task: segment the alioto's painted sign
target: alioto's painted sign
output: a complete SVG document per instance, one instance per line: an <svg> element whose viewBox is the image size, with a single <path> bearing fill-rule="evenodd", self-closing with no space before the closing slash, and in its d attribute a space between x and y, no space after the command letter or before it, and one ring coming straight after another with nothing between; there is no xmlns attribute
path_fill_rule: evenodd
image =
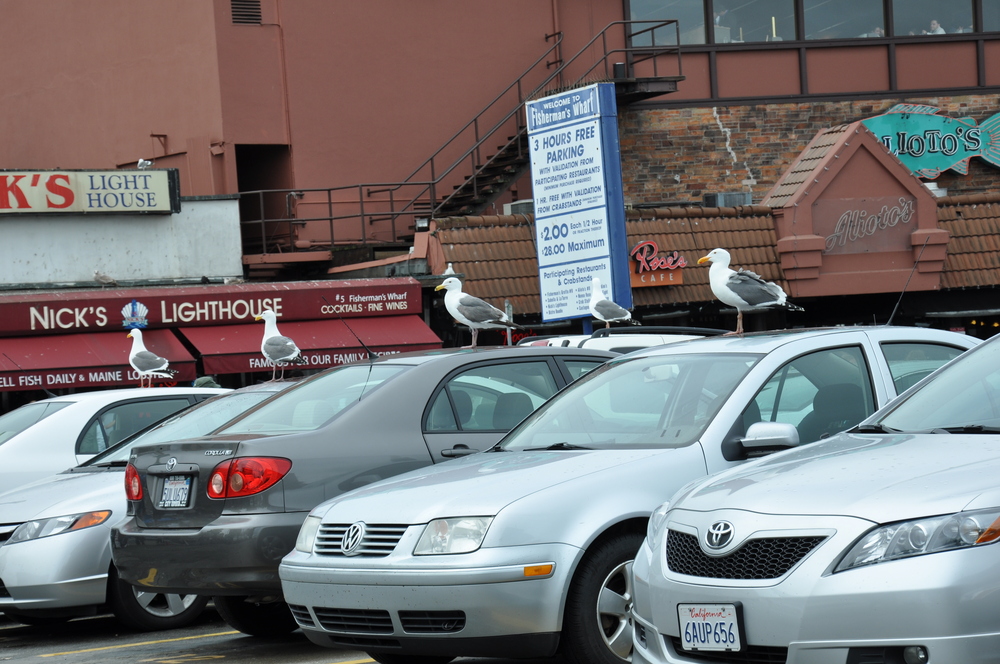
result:
<svg viewBox="0 0 1000 664"><path fill-rule="evenodd" d="M667 286L683 284L683 269L687 264L687 260L676 251L661 253L657 243L651 239L637 243L630 253L634 268L631 273L631 287Z"/></svg>
<svg viewBox="0 0 1000 664"><path fill-rule="evenodd" d="M628 267L617 121L617 108L613 83L600 83L526 103L533 189L540 288L543 321L550 321L589 316L592 277L599 277L605 286L610 286L610 297L625 309L632 306Z"/></svg>
<svg viewBox="0 0 1000 664"><path fill-rule="evenodd" d="M177 168L152 170L82 171L78 170L0 171L0 214L167 214L180 212L180 194Z"/></svg>
<svg viewBox="0 0 1000 664"><path fill-rule="evenodd" d="M888 110L885 114L863 120L864 126L874 133L885 146L919 177L935 179L944 171L949 169L964 175L968 173L969 160L973 157L979 157L991 164L1000 167L1000 114L993 115L978 126L974 118L952 118L941 114L941 110L932 106L912 104L897 104Z"/></svg>

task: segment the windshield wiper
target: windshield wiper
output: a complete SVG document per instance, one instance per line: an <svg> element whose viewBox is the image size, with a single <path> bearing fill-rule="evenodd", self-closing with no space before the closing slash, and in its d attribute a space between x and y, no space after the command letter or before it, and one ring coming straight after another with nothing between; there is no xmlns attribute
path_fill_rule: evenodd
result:
<svg viewBox="0 0 1000 664"><path fill-rule="evenodd" d="M980 434L991 434L1000 433L1000 428L974 424L970 424L968 425L953 427L941 427L930 430L933 432L957 433Z"/></svg>
<svg viewBox="0 0 1000 664"><path fill-rule="evenodd" d="M848 431L851 433L897 433L901 431L899 430L891 428L879 423L859 425Z"/></svg>
<svg viewBox="0 0 1000 664"><path fill-rule="evenodd" d="M567 442L560 442L544 447L526 448L522 451L538 451L561 450L589 450L594 448L572 444Z"/></svg>

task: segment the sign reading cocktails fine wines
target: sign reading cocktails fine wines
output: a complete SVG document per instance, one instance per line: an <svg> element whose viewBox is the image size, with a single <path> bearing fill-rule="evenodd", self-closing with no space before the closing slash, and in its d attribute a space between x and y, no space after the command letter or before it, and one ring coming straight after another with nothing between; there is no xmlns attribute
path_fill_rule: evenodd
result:
<svg viewBox="0 0 1000 664"><path fill-rule="evenodd" d="M597 276L608 290L609 299L626 308L632 307L625 226L614 83L599 83L526 103L531 165L542 315L544 321L558 320L588 316L593 277Z"/></svg>
<svg viewBox="0 0 1000 664"><path fill-rule="evenodd" d="M911 104L897 104L888 110L885 114L863 120L864 126L874 133L885 146L919 177L935 179L944 171L950 169L964 175L968 173L969 160L973 157L979 157L996 167L1000 167L1000 114L995 114L978 126L974 118L952 118L941 114L940 109L931 106Z"/></svg>

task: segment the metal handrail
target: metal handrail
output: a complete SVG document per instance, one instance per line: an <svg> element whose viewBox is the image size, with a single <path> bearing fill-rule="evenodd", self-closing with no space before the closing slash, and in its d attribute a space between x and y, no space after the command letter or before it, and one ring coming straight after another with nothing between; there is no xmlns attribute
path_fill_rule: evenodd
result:
<svg viewBox="0 0 1000 664"><path fill-rule="evenodd" d="M260 241L263 254L274 246L278 252L303 250L292 241L294 226L303 226L311 222L328 222L329 239L317 245L332 247L337 244L367 244L374 239L369 227L380 222L389 221L389 242L398 241L397 221L432 217L459 194L461 187L438 201L438 187L447 180L463 183L471 182L474 192L478 194L479 178L499 155L506 154L517 143L517 155L522 156L520 142L526 132L526 125L519 117L524 102L539 95L555 82L566 88L576 86L588 79L600 65L604 64L604 79L614 79L612 57L621 55L625 58L626 78L630 78L636 64L652 59L654 76L658 76L658 57L671 54L676 54L676 70L680 75L680 49L676 46L630 46L633 37L673 25L679 41L679 29L677 20L648 21L617 21L610 23L571 58L562 60L562 32L545 36L554 42L514 81L402 181L366 183L327 188L254 190L240 193L241 198L256 196L262 219L240 222L242 226L260 225ZM587 54L600 39L601 54L591 66L567 85L561 84L566 70ZM497 107L515 90L518 102L483 132L481 125L484 119L498 112ZM506 128L512 134L493 156L483 160L483 145ZM356 218L359 222L358 236L335 237L334 222ZM443 169L439 163L470 130L473 135L473 144L455 157ZM284 217L268 218L265 196L284 196ZM542 82L528 87L527 82L544 63L546 69L559 65ZM608 38L610 31L621 27L623 48L609 48ZM324 216L299 215L299 206L323 206L327 209ZM452 178L453 174L467 162L472 174L463 178ZM357 196L338 199L334 194L355 190ZM287 224L287 232L278 232L277 225ZM635 25L649 26L639 30L630 30ZM345 213L335 213L336 208L347 208ZM314 198L306 194L324 194Z"/></svg>

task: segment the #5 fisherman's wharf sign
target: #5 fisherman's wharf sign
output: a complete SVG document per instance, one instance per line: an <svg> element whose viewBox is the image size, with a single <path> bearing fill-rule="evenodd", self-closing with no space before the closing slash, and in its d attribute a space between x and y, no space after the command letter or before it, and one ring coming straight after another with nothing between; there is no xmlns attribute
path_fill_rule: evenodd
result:
<svg viewBox="0 0 1000 664"><path fill-rule="evenodd" d="M949 169L963 175L967 174L969 161L973 157L979 157L996 167L1000 167L1000 113L993 115L978 126L974 118L954 118L941 114L941 109L931 106L912 104L897 104L881 115L863 120L862 124L876 135L881 143L903 162L917 176L929 179L937 178L942 172Z"/></svg>
<svg viewBox="0 0 1000 664"><path fill-rule="evenodd" d="M180 189L177 169L84 171L77 170L0 171L0 214L56 214L60 213L87 214L167 214L180 212Z"/></svg>

